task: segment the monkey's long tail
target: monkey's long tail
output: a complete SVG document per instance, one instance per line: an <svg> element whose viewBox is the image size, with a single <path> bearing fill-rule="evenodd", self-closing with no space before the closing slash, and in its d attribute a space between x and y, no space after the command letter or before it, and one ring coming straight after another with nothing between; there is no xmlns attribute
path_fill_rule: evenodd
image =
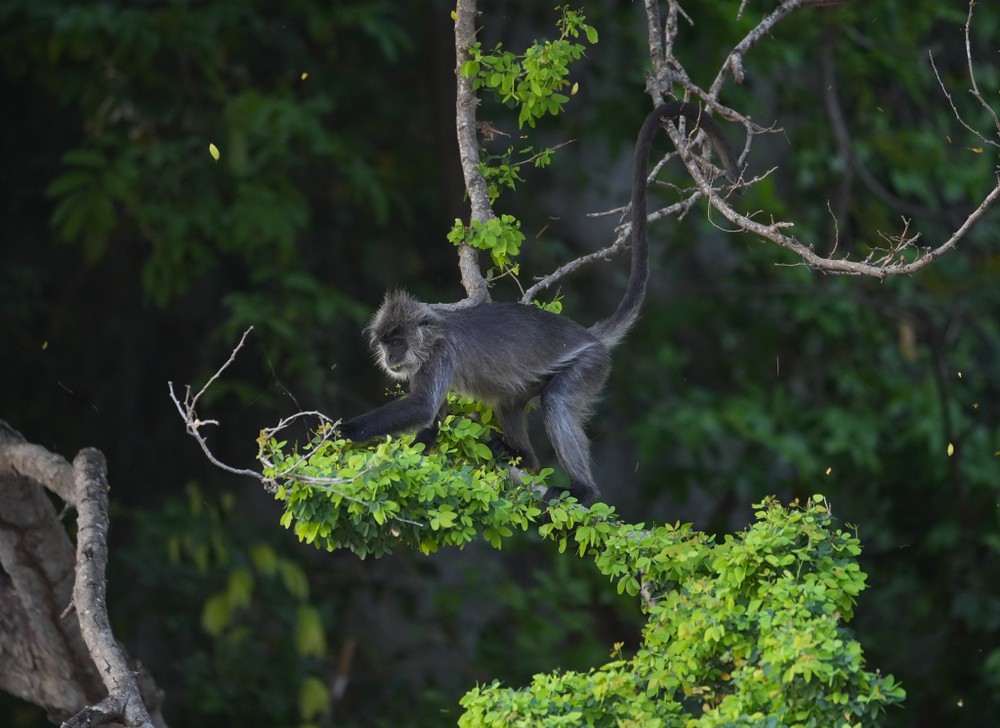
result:
<svg viewBox="0 0 1000 728"><path fill-rule="evenodd" d="M615 312L608 318L595 324L590 330L609 348L618 344L637 320L645 295L648 277L647 196L648 161L653 140L657 133L662 119L669 107L682 103L676 101L658 107L646 117L638 136L633 157L631 206L632 222L632 255L630 275L626 291Z"/></svg>
<svg viewBox="0 0 1000 728"><path fill-rule="evenodd" d="M704 115L700 107L694 104L680 101L671 101L660 105L647 116L639 132L634 152L632 176L632 197L631 202L632 224L632 258L630 275L626 291L616 310L609 318L595 324L590 330L609 348L616 346L637 321L645 295L649 272L648 261L647 180L651 146L663 119L678 119L681 115L696 124L708 134L731 179L735 183L738 176L733 155L722 132L712 119Z"/></svg>

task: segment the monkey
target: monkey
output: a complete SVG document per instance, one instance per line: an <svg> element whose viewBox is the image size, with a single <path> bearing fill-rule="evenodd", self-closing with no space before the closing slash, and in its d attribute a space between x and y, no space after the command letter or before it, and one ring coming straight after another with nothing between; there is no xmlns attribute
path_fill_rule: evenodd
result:
<svg viewBox="0 0 1000 728"><path fill-rule="evenodd" d="M647 176L652 142L662 122L685 117L708 135L734 185L738 177L732 152L719 126L695 104L673 100L659 106L643 121L634 150L631 198L631 268L626 290L613 315L587 328L569 318L528 305L495 302L454 310L433 307L403 291L389 292L365 331L378 365L393 379L409 382L409 394L339 424L340 437L354 442L416 429L415 441L429 447L435 440L449 389L491 405L503 432L501 448L527 468L538 469L538 461L529 439L525 408L532 399L539 398L546 430L558 460L569 478L568 494L585 504L598 497L584 426L611 370L611 351L638 320L648 281ZM547 503L565 492L551 486L542 497Z"/></svg>

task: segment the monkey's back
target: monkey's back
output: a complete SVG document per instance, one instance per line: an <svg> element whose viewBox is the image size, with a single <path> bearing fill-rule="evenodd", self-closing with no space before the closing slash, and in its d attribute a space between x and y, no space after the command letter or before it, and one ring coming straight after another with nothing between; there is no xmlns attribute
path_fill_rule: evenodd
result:
<svg viewBox="0 0 1000 728"><path fill-rule="evenodd" d="M552 375L564 369L584 353L610 361L607 347L588 329L572 320L531 306L508 303L493 303L449 312L441 318L447 332L444 341L455 364L455 372L452 382L452 389L490 403L501 399L530 397L537 393Z"/></svg>

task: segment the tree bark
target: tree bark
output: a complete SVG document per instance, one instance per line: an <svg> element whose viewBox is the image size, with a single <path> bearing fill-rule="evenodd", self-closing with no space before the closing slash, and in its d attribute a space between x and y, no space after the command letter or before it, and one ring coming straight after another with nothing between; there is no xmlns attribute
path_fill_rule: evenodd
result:
<svg viewBox="0 0 1000 728"><path fill-rule="evenodd" d="M0 689L43 708L51 720L80 725L84 710L90 725L109 724L166 726L158 712L162 696L151 680L146 683L147 702L157 720L151 720L141 701L136 705L140 689L135 674L111 634L104 596L108 514L103 456L92 448L82 451L73 467L63 458L27 441L15 430L0 419ZM46 489L80 510L78 554ZM79 614L86 614L85 625L98 636L84 640ZM115 651L121 657L116 664L108 661ZM112 691L102 684L102 670ZM109 699L115 706L108 711Z"/></svg>

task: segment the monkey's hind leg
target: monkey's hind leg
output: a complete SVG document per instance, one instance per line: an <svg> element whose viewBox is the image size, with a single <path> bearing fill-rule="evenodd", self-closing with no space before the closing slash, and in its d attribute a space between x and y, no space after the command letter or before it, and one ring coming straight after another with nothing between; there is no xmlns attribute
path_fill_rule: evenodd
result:
<svg viewBox="0 0 1000 728"><path fill-rule="evenodd" d="M530 442L525 411L526 401L521 400L500 402L494 407L503 435L500 439L489 444L496 457L520 458L522 467L533 470L537 470L539 466L538 460Z"/></svg>
<svg viewBox="0 0 1000 728"><path fill-rule="evenodd" d="M577 498L582 504L597 497L598 491L592 475L589 442L583 427L593 404L599 395L610 370L610 360L606 348L595 345L584 350L562 371L554 375L541 394L541 403L548 435L561 465L568 474L570 481L569 494ZM560 490L550 488L544 496L547 501L559 496Z"/></svg>

